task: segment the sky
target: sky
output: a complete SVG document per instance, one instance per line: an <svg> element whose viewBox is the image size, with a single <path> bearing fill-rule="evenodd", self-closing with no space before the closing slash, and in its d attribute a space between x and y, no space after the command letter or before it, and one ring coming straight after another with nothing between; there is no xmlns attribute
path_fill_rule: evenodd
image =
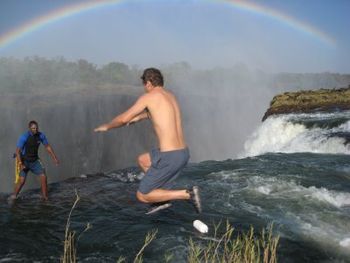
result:
<svg viewBox="0 0 350 263"><path fill-rule="evenodd" d="M10 57L21 58L35 56L50 58L63 57L68 60L84 59L99 66L112 62L121 62L131 66L145 67L158 66L180 62L186 62L196 69L229 68L241 63L250 68L272 73L284 72L301 73L319 73L326 72L350 74L350 0L262 0L256 1L190 0L122 0L110 1L26 0L0 0L0 57Z"/></svg>

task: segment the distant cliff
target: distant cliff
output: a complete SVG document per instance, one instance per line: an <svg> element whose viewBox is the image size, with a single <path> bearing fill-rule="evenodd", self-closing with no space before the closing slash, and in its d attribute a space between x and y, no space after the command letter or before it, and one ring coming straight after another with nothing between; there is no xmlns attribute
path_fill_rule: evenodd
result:
<svg viewBox="0 0 350 263"><path fill-rule="evenodd" d="M265 113L262 120L263 121L271 115L279 114L294 113L303 113L321 111L323 112L328 111L330 112L340 110L345 110L350 109L350 84L348 88L334 89L325 89L305 91L291 92L286 92L282 94L276 95L272 100L269 108Z"/></svg>

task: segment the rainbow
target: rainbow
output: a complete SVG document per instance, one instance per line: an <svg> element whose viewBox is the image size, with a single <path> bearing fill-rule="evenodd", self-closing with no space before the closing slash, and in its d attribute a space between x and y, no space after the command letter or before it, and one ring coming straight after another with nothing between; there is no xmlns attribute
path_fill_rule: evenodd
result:
<svg viewBox="0 0 350 263"><path fill-rule="evenodd" d="M58 21L81 13L100 8L116 5L128 0L93 0L65 6L65 7L55 10L44 15L31 20L20 26L0 35L0 49L1 49L17 41L21 38L43 27ZM265 16L271 19L273 19L294 29L300 31L317 39L330 46L335 46L336 42L333 38L316 28L310 25L278 11L255 3L241 0L203 0L203 1L219 3L218 2L227 4L237 9L259 15Z"/></svg>
<svg viewBox="0 0 350 263"><path fill-rule="evenodd" d="M264 16L273 19L294 29L316 38L330 46L335 46L336 44L335 39L313 26L306 23L298 20L288 15L268 7L262 6L248 1L242 0L220 0L220 2L224 2L232 5L236 8L245 11Z"/></svg>
<svg viewBox="0 0 350 263"><path fill-rule="evenodd" d="M18 27L9 31L2 35L0 35L0 48L7 46L21 38L41 28L58 21L72 16L78 14L92 10L100 8L114 5L118 3L123 2L123 0L93 0L65 6L56 10L50 12L46 14L33 19Z"/></svg>

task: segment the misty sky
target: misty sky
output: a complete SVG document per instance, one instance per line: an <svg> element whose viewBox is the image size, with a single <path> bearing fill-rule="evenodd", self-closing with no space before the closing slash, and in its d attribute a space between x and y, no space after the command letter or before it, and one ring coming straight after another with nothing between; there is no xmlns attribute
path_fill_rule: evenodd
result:
<svg viewBox="0 0 350 263"><path fill-rule="evenodd" d="M97 65L102 65L114 61L142 67L155 66L177 62L186 61L194 68L203 69L217 67L229 67L242 63L253 69L260 69L266 72L329 72L350 73L350 0L264 0L248 2L298 21L299 26L287 24L283 19L250 10L239 9L230 1L186 0L125 0L111 6L102 7L73 15L48 24L5 45L0 46L0 57L14 56L19 58L36 55L50 58L62 56L69 60L85 59ZM0 0L0 37L6 33L54 10L78 1L50 0ZM317 35L303 30L306 25L321 32L334 42L329 44Z"/></svg>

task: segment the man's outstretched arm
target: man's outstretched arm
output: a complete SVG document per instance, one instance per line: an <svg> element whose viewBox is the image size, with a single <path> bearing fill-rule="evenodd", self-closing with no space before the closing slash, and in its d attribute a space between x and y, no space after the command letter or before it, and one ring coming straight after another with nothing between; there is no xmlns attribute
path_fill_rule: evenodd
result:
<svg viewBox="0 0 350 263"><path fill-rule="evenodd" d="M96 132L102 132L107 131L114 128L118 128L126 125L135 119L137 119L139 115L142 116L146 108L147 95L142 95L136 102L133 106L123 113L117 116L109 122L101 125L93 130Z"/></svg>

